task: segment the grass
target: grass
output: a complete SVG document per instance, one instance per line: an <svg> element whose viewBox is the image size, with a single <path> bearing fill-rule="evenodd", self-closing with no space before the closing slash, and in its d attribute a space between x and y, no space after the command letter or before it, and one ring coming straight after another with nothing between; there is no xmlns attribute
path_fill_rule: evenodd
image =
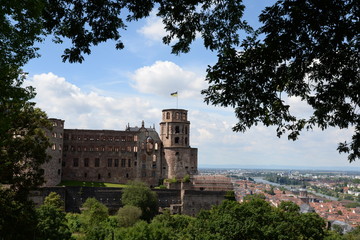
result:
<svg viewBox="0 0 360 240"><path fill-rule="evenodd" d="M108 187L119 188L123 188L127 186L128 185L122 184L110 183L94 182L76 181L63 181L57 186L73 186L90 187Z"/></svg>

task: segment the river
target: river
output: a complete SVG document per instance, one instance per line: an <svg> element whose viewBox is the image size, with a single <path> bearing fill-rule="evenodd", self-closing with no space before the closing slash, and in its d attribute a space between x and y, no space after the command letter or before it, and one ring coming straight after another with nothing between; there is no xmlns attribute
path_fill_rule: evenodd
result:
<svg viewBox="0 0 360 240"><path fill-rule="evenodd" d="M294 188L294 186L292 185L283 185L276 183L271 182L266 180L261 177L253 177L254 181L260 183L267 184L279 187L283 187L289 190L293 190ZM338 198L331 196L326 195L319 193L315 193L317 192L307 190L308 192L321 197L326 198L333 201L338 201Z"/></svg>

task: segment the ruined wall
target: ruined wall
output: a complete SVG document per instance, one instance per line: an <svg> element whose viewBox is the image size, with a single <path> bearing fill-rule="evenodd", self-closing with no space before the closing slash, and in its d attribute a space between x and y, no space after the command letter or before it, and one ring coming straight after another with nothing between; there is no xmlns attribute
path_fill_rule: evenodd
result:
<svg viewBox="0 0 360 240"><path fill-rule="evenodd" d="M159 180L162 176L161 169L161 143L157 133L154 129L139 128L141 129L123 131L105 130L90 130L64 129L63 179L64 180L88 181L103 182L126 183L131 180L136 180L145 182L153 186L158 185Z"/></svg>
<svg viewBox="0 0 360 240"><path fill-rule="evenodd" d="M213 205L219 205L225 198L226 191L208 191L188 190L182 190L182 206L181 213L187 215L194 216L201 210L210 210Z"/></svg>

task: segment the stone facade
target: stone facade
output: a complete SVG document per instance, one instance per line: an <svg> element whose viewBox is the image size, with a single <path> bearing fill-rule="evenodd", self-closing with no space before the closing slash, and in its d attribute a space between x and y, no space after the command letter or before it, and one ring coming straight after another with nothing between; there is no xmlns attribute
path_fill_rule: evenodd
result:
<svg viewBox="0 0 360 240"><path fill-rule="evenodd" d="M54 186L60 183L61 180L67 180L122 183L126 183L130 180L135 180L145 182L151 186L155 186L159 184L160 180L168 178L182 178L186 175L192 175L197 173L197 148L190 148L190 123L187 118L187 110L179 109L167 109L163 111L162 121L160 124L160 137L154 128L145 128L143 121L141 127L132 127L128 126L124 131L114 130L102 130L68 129L64 128L64 121L59 119L50 119L53 123L54 127L52 132L48 133L53 146L48 151L52 157L51 161L43 166L45 174L46 186Z"/></svg>

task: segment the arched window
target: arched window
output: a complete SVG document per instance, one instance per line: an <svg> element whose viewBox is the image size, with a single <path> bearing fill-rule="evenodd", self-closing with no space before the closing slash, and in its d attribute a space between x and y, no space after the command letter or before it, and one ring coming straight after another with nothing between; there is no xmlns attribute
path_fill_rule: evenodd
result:
<svg viewBox="0 0 360 240"><path fill-rule="evenodd" d="M170 113L168 112L166 112L166 119L170 119Z"/></svg>
<svg viewBox="0 0 360 240"><path fill-rule="evenodd" d="M178 144L179 142L179 137L175 137L175 144Z"/></svg>

